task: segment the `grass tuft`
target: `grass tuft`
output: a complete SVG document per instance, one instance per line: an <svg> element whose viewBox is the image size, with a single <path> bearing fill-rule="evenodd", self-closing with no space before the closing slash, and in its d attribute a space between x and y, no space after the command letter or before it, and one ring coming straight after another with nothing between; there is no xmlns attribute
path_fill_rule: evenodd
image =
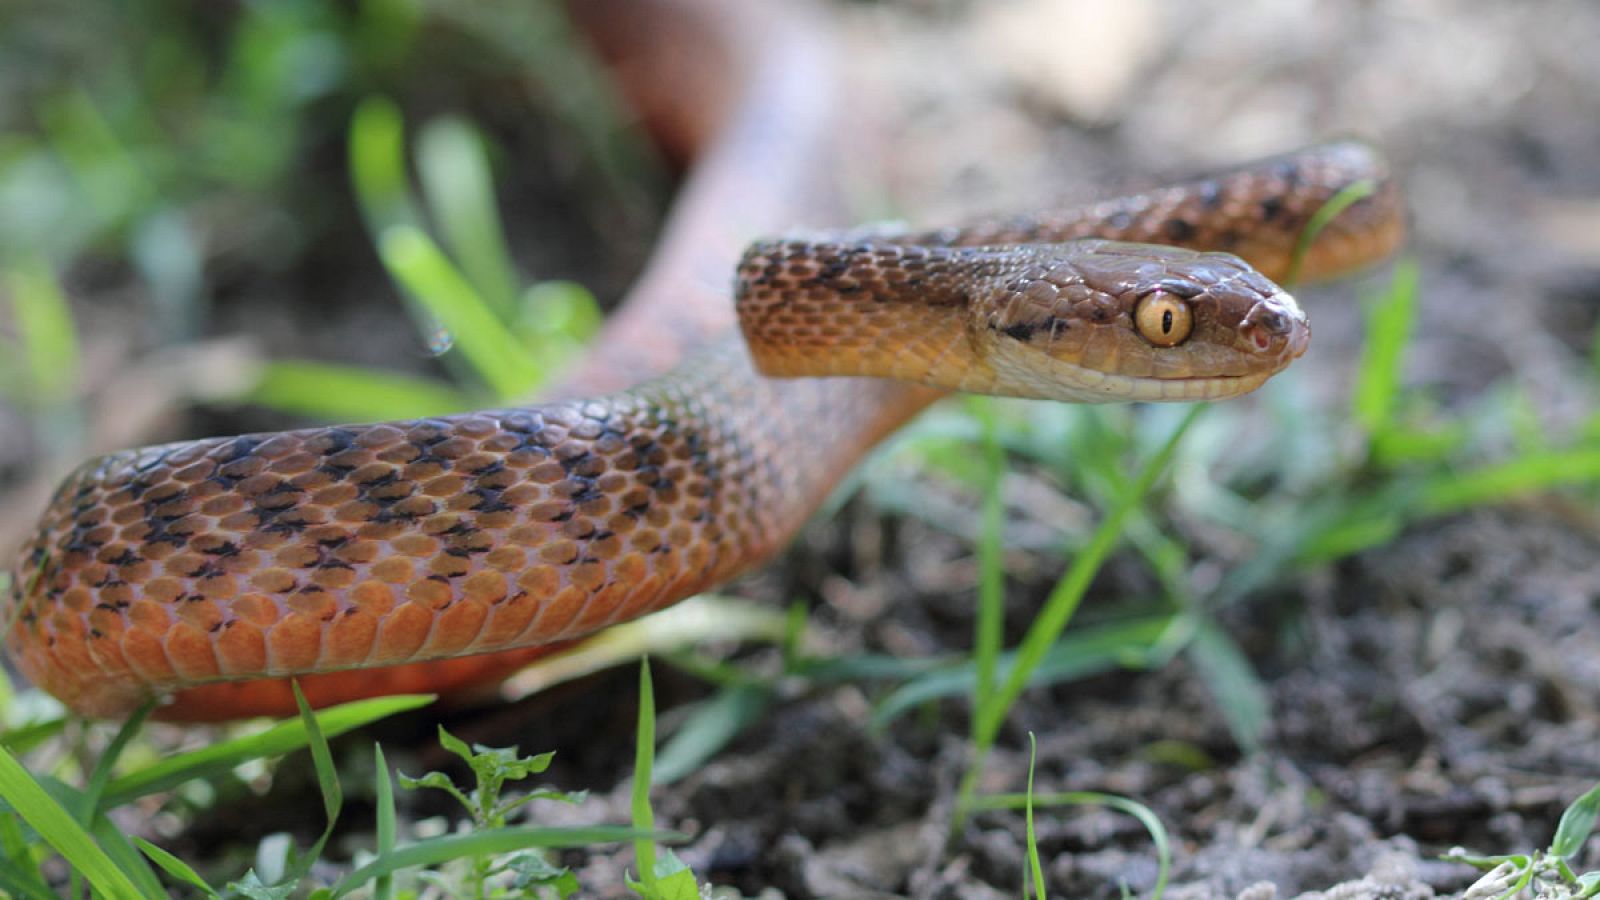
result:
<svg viewBox="0 0 1600 900"><path fill-rule="evenodd" d="M1016 662L994 695L980 698L980 705L974 710L973 759L958 790L954 823L957 828L964 819L975 792L978 777L1006 715L1071 619L1099 568L1122 535L1124 525L1134 508L1141 503L1176 451L1179 440L1206 407L1198 404L1188 410L1185 416L1109 510L1087 544L1078 554L1068 571L1052 591L1018 647Z"/></svg>
<svg viewBox="0 0 1600 900"><path fill-rule="evenodd" d="M357 421L375 419L406 419L464 411L477 407L478 401L468 393L438 380L377 371L364 368L297 360L282 360L267 363L256 383L245 397L247 401L298 415L312 416L332 421Z"/></svg>

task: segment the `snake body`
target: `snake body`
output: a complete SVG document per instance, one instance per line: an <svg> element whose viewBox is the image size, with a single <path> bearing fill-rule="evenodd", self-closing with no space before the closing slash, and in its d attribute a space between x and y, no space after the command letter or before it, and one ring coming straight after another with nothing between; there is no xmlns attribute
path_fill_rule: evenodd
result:
<svg viewBox="0 0 1600 900"><path fill-rule="evenodd" d="M1340 213L1303 256L1306 277L1328 276L1383 255L1400 239L1398 200L1381 161L1366 145L1344 141L1139 195L1038 215L925 232L870 230L755 243L732 265L745 229L780 229L795 210L815 209L808 181L830 140L825 69L815 32L793 27L752 49L748 35L720 46L747 86L710 134L697 136L701 161L682 195L651 268L561 394L595 393L523 407L420 420L207 439L116 453L88 462L64 481L19 557L8 598L8 652L26 676L83 714L115 717L156 696L166 718L213 719L292 710L291 675L317 704L396 691L464 689L500 677L550 648L664 607L758 565L783 546L848 468L878 440L950 388L1076 399L1195 399L1247 392L1304 351L1308 331L1296 306L1267 278L1285 275L1297 237L1320 205L1354 181L1370 181L1377 190ZM726 294L703 287L707 268L736 273L741 339ZM732 26L690 3L672 5L713 34Z"/></svg>

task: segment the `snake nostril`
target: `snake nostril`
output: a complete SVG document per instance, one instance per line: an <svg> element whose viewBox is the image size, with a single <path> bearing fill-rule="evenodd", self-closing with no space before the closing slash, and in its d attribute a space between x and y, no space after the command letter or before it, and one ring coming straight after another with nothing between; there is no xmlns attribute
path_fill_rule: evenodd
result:
<svg viewBox="0 0 1600 900"><path fill-rule="evenodd" d="M1244 330L1244 335L1258 351L1266 351L1271 347L1275 334L1280 333L1273 330L1264 321L1247 326Z"/></svg>
<svg viewBox="0 0 1600 900"><path fill-rule="evenodd" d="M1266 311L1257 319L1257 324L1271 334L1286 334L1289 330L1289 321L1287 317L1280 313L1273 311Z"/></svg>

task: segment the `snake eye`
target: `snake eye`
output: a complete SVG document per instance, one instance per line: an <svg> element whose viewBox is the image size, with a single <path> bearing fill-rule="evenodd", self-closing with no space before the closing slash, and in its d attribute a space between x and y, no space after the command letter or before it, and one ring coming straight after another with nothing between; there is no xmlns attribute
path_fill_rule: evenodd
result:
<svg viewBox="0 0 1600 900"><path fill-rule="evenodd" d="M1170 293L1158 290L1147 295L1138 302L1134 312L1134 322L1139 334L1154 345L1162 347L1174 346L1184 341L1191 333L1193 326L1193 312L1187 303Z"/></svg>

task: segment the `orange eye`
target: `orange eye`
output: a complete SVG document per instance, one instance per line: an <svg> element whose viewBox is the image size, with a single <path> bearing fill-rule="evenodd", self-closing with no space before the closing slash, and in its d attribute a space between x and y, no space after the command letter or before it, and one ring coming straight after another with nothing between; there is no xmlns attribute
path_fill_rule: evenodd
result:
<svg viewBox="0 0 1600 900"><path fill-rule="evenodd" d="M1188 304L1172 294L1162 291L1155 291L1140 300L1134 312L1135 325L1140 335L1156 346L1167 347L1174 346L1184 341L1191 333L1193 326L1193 314Z"/></svg>

